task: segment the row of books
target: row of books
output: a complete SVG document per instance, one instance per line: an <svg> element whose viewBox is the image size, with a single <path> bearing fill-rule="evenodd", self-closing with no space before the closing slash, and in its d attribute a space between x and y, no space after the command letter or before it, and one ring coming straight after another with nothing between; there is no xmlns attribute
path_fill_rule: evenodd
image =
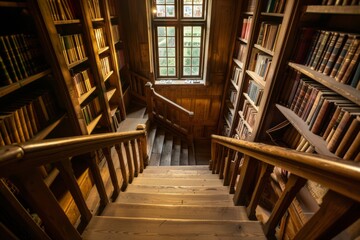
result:
<svg viewBox="0 0 360 240"><path fill-rule="evenodd" d="M98 29L94 29L94 32L97 45L98 49L101 49L106 47L107 46L106 39L105 35L104 30L103 28L96 28Z"/></svg>
<svg viewBox="0 0 360 240"><path fill-rule="evenodd" d="M336 79L336 81L356 87L359 81L360 67L359 68L360 48L360 35L347 33L329 31L317 30L310 28L304 28L301 32L300 42L298 48L298 50L294 57L295 62L303 63L312 69ZM306 49L310 49L306 58L302 52L303 51L307 52Z"/></svg>
<svg viewBox="0 0 360 240"><path fill-rule="evenodd" d="M87 125L89 124L100 114L101 110L100 102L98 97L93 98L88 104L81 108L82 112L84 116L85 121Z"/></svg>
<svg viewBox="0 0 360 240"><path fill-rule="evenodd" d="M249 18L244 18L243 20L241 32L240 38L245 40L247 41L249 39L250 33L252 27L253 21L253 17L251 16L247 17Z"/></svg>
<svg viewBox="0 0 360 240"><path fill-rule="evenodd" d="M263 93L263 88L260 87L255 81L251 80L250 79L249 84L246 93L256 106L259 106Z"/></svg>
<svg viewBox="0 0 360 240"><path fill-rule="evenodd" d="M284 0L268 0L267 4L265 8L265 12L270 13L283 13L285 7L286 1Z"/></svg>
<svg viewBox="0 0 360 240"><path fill-rule="evenodd" d="M236 135L238 136L233 136L237 139L246 140L251 134L251 129L248 128L246 124L244 119L240 117L239 120L238 124L236 128Z"/></svg>
<svg viewBox="0 0 360 240"><path fill-rule="evenodd" d="M63 36L59 35L63 53L65 58L66 63L69 65L80 60L81 60L86 57L86 53L82 37L82 34L76 34L72 35L67 35Z"/></svg>
<svg viewBox="0 0 360 240"><path fill-rule="evenodd" d="M246 98L243 105L243 108L240 114L243 118L249 125L252 129L253 128L255 123L257 112L256 108L255 110L254 108Z"/></svg>
<svg viewBox="0 0 360 240"><path fill-rule="evenodd" d="M99 0L87 0L90 8L90 15L92 19L101 18L101 14Z"/></svg>
<svg viewBox="0 0 360 240"><path fill-rule="evenodd" d="M101 67L102 74L104 78L111 72L110 64L109 60L109 56L105 57L100 59Z"/></svg>
<svg viewBox="0 0 360 240"><path fill-rule="evenodd" d="M120 38L118 25L111 25L112 33L114 35L112 35L114 43L115 43L119 42Z"/></svg>
<svg viewBox="0 0 360 240"><path fill-rule="evenodd" d="M257 53L255 57L255 61L256 60L254 72L256 73L265 80L269 69L271 64L272 58L271 56L261 53Z"/></svg>
<svg viewBox="0 0 360 240"><path fill-rule="evenodd" d="M47 126L57 115L55 104L49 92L35 92L35 91L10 102L10 103L5 106L1 106L0 113L0 146L28 141L34 137L38 132Z"/></svg>
<svg viewBox="0 0 360 240"><path fill-rule="evenodd" d="M73 80L75 85L77 96L78 97L79 97L90 90L94 87L94 83L92 78L90 78L89 73L89 69L87 69L77 73L73 76Z"/></svg>
<svg viewBox="0 0 360 240"><path fill-rule="evenodd" d="M228 98L232 105L235 106L236 104L238 93L238 91L230 89L229 92L229 98Z"/></svg>
<svg viewBox="0 0 360 240"><path fill-rule="evenodd" d="M274 51L275 51L275 48L279 33L281 28L281 24L268 22L262 22L260 27L259 36L258 34L257 44L269 50Z"/></svg>
<svg viewBox="0 0 360 240"><path fill-rule="evenodd" d="M244 44L239 44L239 48L237 52L236 59L237 59L242 63L244 64L246 59L245 60L246 54L245 56L246 49L246 45Z"/></svg>
<svg viewBox="0 0 360 240"><path fill-rule="evenodd" d="M234 66L232 74L232 80L235 84L237 87L242 77L243 72L242 69L236 66Z"/></svg>
<svg viewBox="0 0 360 240"><path fill-rule="evenodd" d="M358 0L322 0L322 5L344 5L342 6L347 5L359 5L360 3L360 1Z"/></svg>
<svg viewBox="0 0 360 240"><path fill-rule="evenodd" d="M71 1L67 0L47 0L47 2L51 12L51 15L54 21L69 20L77 19L75 14L76 12L73 5L72 5Z"/></svg>
<svg viewBox="0 0 360 240"><path fill-rule="evenodd" d="M302 118L309 127L310 131L317 135L322 136L327 143L327 148L338 156L347 159L351 159L359 153L360 148L355 148L356 150L349 153L347 149L354 143L360 145L360 138L358 142L354 141L360 131L360 107L348 100L318 83L307 79L300 79L290 107L298 116Z"/></svg>
<svg viewBox="0 0 360 240"><path fill-rule="evenodd" d="M38 41L35 37L31 35L21 34L10 35L0 36L0 86L8 85L17 82L21 80L37 73L45 69L47 65L46 64L40 50L40 45Z"/></svg>

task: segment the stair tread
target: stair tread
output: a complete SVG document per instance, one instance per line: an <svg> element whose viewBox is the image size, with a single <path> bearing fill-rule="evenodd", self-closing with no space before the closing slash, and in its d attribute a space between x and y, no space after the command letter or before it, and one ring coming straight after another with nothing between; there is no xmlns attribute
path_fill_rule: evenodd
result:
<svg viewBox="0 0 360 240"><path fill-rule="evenodd" d="M185 206L179 205L175 206L171 205L138 204L126 203L119 204L117 203L109 203L105 209L102 214L103 216L124 217L135 217L158 218L183 219L198 219L221 220L248 220L245 207L237 207L233 206L223 207L201 206Z"/></svg>
<svg viewBox="0 0 360 240"><path fill-rule="evenodd" d="M180 164L181 165L189 165L189 152L187 143L183 142L181 144Z"/></svg>
<svg viewBox="0 0 360 240"><path fill-rule="evenodd" d="M155 186L143 185L136 184L138 185L136 185L130 184L127 189L126 192L142 193L168 193L189 194L207 194L224 193L228 194L229 192L228 188L224 186L211 187L193 186L167 186L161 185Z"/></svg>
<svg viewBox="0 0 360 240"><path fill-rule="evenodd" d="M260 223L255 221L235 221L193 220L150 219L142 218L124 218L97 216L92 218L92 220L83 234L83 238L88 240L115 239L130 239L134 240L153 239L195 239L200 240L225 239L265 239Z"/></svg>
<svg viewBox="0 0 360 240"><path fill-rule="evenodd" d="M158 193L140 193L126 192L122 192L116 200L115 203L135 203L158 204L185 205L200 205L223 206L233 206L233 200L231 195L223 193L224 194L184 194Z"/></svg>
<svg viewBox="0 0 360 240"><path fill-rule="evenodd" d="M149 177L143 177L135 178L133 182L133 184L151 185L174 186L222 186L223 184L221 180L219 179L209 179L205 177L197 179L179 178L171 178L171 176L169 177L165 178L161 178L153 177L155 178Z"/></svg>
<svg viewBox="0 0 360 240"><path fill-rule="evenodd" d="M173 144L173 139L172 135L170 135L166 134L163 146L161 155L160 164L162 166L170 166L171 164L171 160Z"/></svg>
<svg viewBox="0 0 360 240"><path fill-rule="evenodd" d="M141 106L137 106L132 108L135 108L133 109L129 109L131 110L127 113L126 118L143 118L146 111L146 107Z"/></svg>
<svg viewBox="0 0 360 240"><path fill-rule="evenodd" d="M210 172L211 172L208 165L193 165L189 166L185 165L183 166L148 166L147 165L146 170L150 169L153 170L160 170L162 171L166 169L169 170L202 170L206 170Z"/></svg>
<svg viewBox="0 0 360 240"><path fill-rule="evenodd" d="M140 173L139 178L182 178L201 179L205 179L203 178L210 179L219 179L219 176L215 174L209 173L188 173L174 172L170 172L160 173L162 172L156 173L151 173L145 172L147 173L141 174Z"/></svg>
<svg viewBox="0 0 360 240"><path fill-rule="evenodd" d="M181 149L180 140L178 139L174 139L174 143L172 151L171 160L171 165L174 166L178 166L180 165L180 161Z"/></svg>

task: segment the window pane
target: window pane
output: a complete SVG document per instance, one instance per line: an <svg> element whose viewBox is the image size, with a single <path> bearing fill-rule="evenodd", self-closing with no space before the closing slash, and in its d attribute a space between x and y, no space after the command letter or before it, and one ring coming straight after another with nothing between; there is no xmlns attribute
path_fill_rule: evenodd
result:
<svg viewBox="0 0 360 240"><path fill-rule="evenodd" d="M192 17L192 5L184 5L184 17Z"/></svg>
<svg viewBox="0 0 360 240"><path fill-rule="evenodd" d="M157 10L156 14L157 12L157 17L165 17L165 6L163 5L157 5L156 10Z"/></svg>
<svg viewBox="0 0 360 240"><path fill-rule="evenodd" d="M191 67L184 67L184 75L186 76L190 76L191 74Z"/></svg>
<svg viewBox="0 0 360 240"><path fill-rule="evenodd" d="M164 4L165 2L165 0L156 0L156 4Z"/></svg>
<svg viewBox="0 0 360 240"><path fill-rule="evenodd" d="M171 57L175 57L175 48L168 48L168 56Z"/></svg>
<svg viewBox="0 0 360 240"><path fill-rule="evenodd" d="M167 40L167 46L170 47L175 47L175 37L168 37Z"/></svg>
<svg viewBox="0 0 360 240"><path fill-rule="evenodd" d="M192 36L192 27L184 27L184 36Z"/></svg>
<svg viewBox="0 0 360 240"><path fill-rule="evenodd" d="M169 67L168 70L168 76L175 76L176 74L176 68L174 67Z"/></svg>
<svg viewBox="0 0 360 240"><path fill-rule="evenodd" d="M175 6L169 5L171 6L166 6L166 17L175 17Z"/></svg>
<svg viewBox="0 0 360 240"><path fill-rule="evenodd" d="M200 58L193 58L192 61L192 66L199 66L200 62Z"/></svg>
<svg viewBox="0 0 360 240"><path fill-rule="evenodd" d="M158 26L157 31L158 36L166 36L166 28L164 27L159 27Z"/></svg>
<svg viewBox="0 0 360 240"><path fill-rule="evenodd" d="M194 8L194 13L193 17L201 17L203 16L202 11L202 5L195 5Z"/></svg>
<svg viewBox="0 0 360 240"><path fill-rule="evenodd" d="M159 56L162 57L166 57L167 55L167 49L165 48L159 48Z"/></svg>
<svg viewBox="0 0 360 240"><path fill-rule="evenodd" d="M175 27L167 27L167 36L175 36Z"/></svg>
<svg viewBox="0 0 360 240"><path fill-rule="evenodd" d="M201 36L201 31L202 33L201 29L202 31L201 27L193 27L193 36Z"/></svg>
<svg viewBox="0 0 360 240"><path fill-rule="evenodd" d="M158 37L158 46L161 47L166 47L166 37Z"/></svg>
<svg viewBox="0 0 360 240"><path fill-rule="evenodd" d="M167 67L160 67L160 76L167 76Z"/></svg>
<svg viewBox="0 0 360 240"><path fill-rule="evenodd" d="M174 4L174 0L166 0L166 3L169 4Z"/></svg>
<svg viewBox="0 0 360 240"><path fill-rule="evenodd" d="M191 37L184 37L184 46L187 47L191 47L192 45Z"/></svg>
<svg viewBox="0 0 360 240"><path fill-rule="evenodd" d="M166 58L159 58L159 65L162 66L167 66L167 63Z"/></svg>
<svg viewBox="0 0 360 240"><path fill-rule="evenodd" d="M193 48L192 51L192 56L197 57L201 56L200 55L200 48Z"/></svg>
<svg viewBox="0 0 360 240"><path fill-rule="evenodd" d="M168 66L175 66L175 61L176 63L175 59L176 58L168 58Z"/></svg>
<svg viewBox="0 0 360 240"><path fill-rule="evenodd" d="M199 67L192 67L192 74L193 76L198 75L199 75Z"/></svg>
<svg viewBox="0 0 360 240"><path fill-rule="evenodd" d="M201 45L201 38L199 37L194 37L192 41L192 46L195 47L200 47Z"/></svg>
<svg viewBox="0 0 360 240"><path fill-rule="evenodd" d="M192 0L184 0L184 4L192 4Z"/></svg>
<svg viewBox="0 0 360 240"><path fill-rule="evenodd" d="M201 0L194 0L194 4L202 4L204 2Z"/></svg>
<svg viewBox="0 0 360 240"><path fill-rule="evenodd" d="M191 56L191 48L184 48L184 56Z"/></svg>
<svg viewBox="0 0 360 240"><path fill-rule="evenodd" d="M184 66L191 66L191 58L184 58L184 64L183 62Z"/></svg>

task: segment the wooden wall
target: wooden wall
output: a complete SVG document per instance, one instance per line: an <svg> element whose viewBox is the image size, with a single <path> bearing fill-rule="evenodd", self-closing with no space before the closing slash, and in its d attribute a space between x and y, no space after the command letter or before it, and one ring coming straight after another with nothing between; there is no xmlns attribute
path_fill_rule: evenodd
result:
<svg viewBox="0 0 360 240"><path fill-rule="evenodd" d="M231 35L233 31L233 23L235 4L236 0L212 0L211 26L209 43L208 66L206 86L200 85L192 86L187 85L179 86L169 85L163 86L155 86L156 91L162 95L174 101L189 110L194 111L195 115L194 119L195 123L194 130L196 138L209 138L211 134L216 133L217 131L223 92L228 68L229 54L232 46ZM149 50L149 44L147 32L146 11L145 0L126 0L124 5L123 14L126 27L127 43L129 50L129 61L131 70L144 76L149 76L150 67Z"/></svg>

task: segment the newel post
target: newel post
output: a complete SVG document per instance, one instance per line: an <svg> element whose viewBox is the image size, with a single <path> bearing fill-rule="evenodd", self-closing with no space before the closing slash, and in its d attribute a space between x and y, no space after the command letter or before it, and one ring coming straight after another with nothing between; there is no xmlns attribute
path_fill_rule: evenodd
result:
<svg viewBox="0 0 360 240"><path fill-rule="evenodd" d="M136 130L141 130L145 132L145 136L144 136L139 139L138 140L139 153L141 153L140 156L140 173L142 173L144 168L148 165L149 157L147 147L148 149L147 138L146 125L144 124L138 124L136 128Z"/></svg>
<svg viewBox="0 0 360 240"><path fill-rule="evenodd" d="M151 82L147 82L145 85L145 92L147 108L147 111L150 122L153 120L153 108L152 91L153 91L152 84Z"/></svg>

